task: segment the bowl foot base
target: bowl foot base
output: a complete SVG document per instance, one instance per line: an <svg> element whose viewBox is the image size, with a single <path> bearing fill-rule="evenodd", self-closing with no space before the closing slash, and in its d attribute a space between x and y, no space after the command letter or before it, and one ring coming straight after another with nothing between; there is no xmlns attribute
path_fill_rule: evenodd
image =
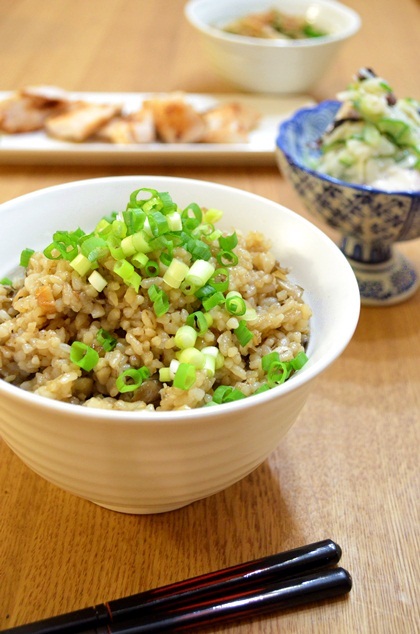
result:
<svg viewBox="0 0 420 634"><path fill-rule="evenodd" d="M360 262L351 258L347 254L346 256L354 272L357 279L361 296L361 301L362 305L371 306L380 306L396 304L405 301L414 294L419 286L419 277L415 269L409 260L399 252L392 250L390 259L380 263L374 263Z"/></svg>

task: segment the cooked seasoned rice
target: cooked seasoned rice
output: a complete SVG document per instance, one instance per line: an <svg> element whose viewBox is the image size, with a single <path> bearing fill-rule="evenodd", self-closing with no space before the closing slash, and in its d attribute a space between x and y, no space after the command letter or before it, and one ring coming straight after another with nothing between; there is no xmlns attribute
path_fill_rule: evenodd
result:
<svg viewBox="0 0 420 634"><path fill-rule="evenodd" d="M182 410L200 407L211 401L215 388L220 385L234 386L248 397L267 381L261 366L261 359L270 352L277 351L281 361L289 361L305 350L308 341L311 310L302 298L302 289L289 281L287 271L280 265L270 250L270 243L262 234L253 232L245 236L237 231L238 243L235 250L239 262L229 269L229 290L239 291L249 307L256 309L256 317L246 324L254 336L246 346L241 345L234 331L241 319L228 313L223 304L209 310L213 320L212 326L197 341L196 347L216 346L225 360L213 376L197 368L195 384L189 389L182 389L159 380L159 369L169 367L178 350L175 344L175 335L190 313L203 308L195 295L186 295L179 289L168 287L161 279L167 267L159 261L159 253L149 253L149 257L160 263L157 277L143 277L138 293L133 286L128 286L114 271L115 260L109 255L102 259L98 269L109 282L100 293L64 259L52 260L39 251L31 256L26 271L11 284L0 284L0 377L5 381L42 396L88 407L124 410ZM70 348L73 341L83 342L98 352L100 358L92 371L87 372L70 360ZM116 385L117 378L125 369L148 367L151 375L137 389L121 394ZM153 284L164 287L169 299L169 311L157 317L147 291ZM105 351L96 337L100 328L110 333L117 339L116 348ZM174 256L191 266L191 254L181 245L175 249ZM210 245L212 252L211 262L217 268L216 245Z"/></svg>

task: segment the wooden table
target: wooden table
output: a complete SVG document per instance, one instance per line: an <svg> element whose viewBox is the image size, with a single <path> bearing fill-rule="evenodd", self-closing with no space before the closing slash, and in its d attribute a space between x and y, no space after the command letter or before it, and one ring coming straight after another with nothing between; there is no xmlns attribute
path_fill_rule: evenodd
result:
<svg viewBox="0 0 420 634"><path fill-rule="evenodd" d="M415 633L419 625L419 545L418 466L420 391L419 336L420 292L404 303L388 308L363 308L355 337L339 360L322 376L294 427L269 459L247 478L223 492L175 512L152 516L133 516L114 513L59 490L28 470L3 442L0 446L0 629L87 606L328 537L335 539L343 548L342 564L353 574L354 586L348 598L212 630L236 633ZM77 91L147 91L228 92L232 89L213 74L198 50L198 38L183 18L184 0L0 0L0 90L16 89L28 84L53 84ZM311 96L319 100L333 97L363 64L387 78L399 95L419 97L419 5L413 0L347 0L347 4L361 13L363 28L343 49ZM97 166L0 166L0 202L46 186L98 176L147 173L191 177L225 183L276 200L307 217L307 213L274 164L263 167L139 165L133 167ZM419 240L398 246L420 268Z"/></svg>

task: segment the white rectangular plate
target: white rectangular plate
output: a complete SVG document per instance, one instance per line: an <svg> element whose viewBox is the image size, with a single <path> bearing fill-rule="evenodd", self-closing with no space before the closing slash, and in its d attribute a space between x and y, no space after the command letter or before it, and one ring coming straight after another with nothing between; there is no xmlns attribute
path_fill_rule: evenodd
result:
<svg viewBox="0 0 420 634"><path fill-rule="evenodd" d="M303 95L286 97L262 96L235 94L186 94L185 98L200 112L221 103L236 101L250 106L262 114L258 127L249 134L248 142L231 144L189 143L154 143L126 145L97 142L70 143L50 138L43 131L10 135L0 133L0 164L59 164L100 165L217 164L250 164L259 165L275 163L275 144L280 122L290 116L299 108L314 103L311 98ZM145 99L158 96L164 96L164 93L104 93L79 92L70 94L72 98L99 103L113 103L124 104L124 112L137 111ZM0 92L1 101L9 96L11 92Z"/></svg>

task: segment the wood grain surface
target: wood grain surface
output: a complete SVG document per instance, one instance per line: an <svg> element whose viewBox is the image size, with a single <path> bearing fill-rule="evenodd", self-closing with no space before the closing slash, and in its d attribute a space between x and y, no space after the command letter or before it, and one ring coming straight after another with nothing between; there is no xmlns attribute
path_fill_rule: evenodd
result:
<svg viewBox="0 0 420 634"><path fill-rule="evenodd" d="M419 530L420 292L393 308L363 308L355 336L339 360L321 376L294 426L269 459L248 477L221 493L171 513L147 516L124 515L108 511L56 488L32 472L0 440L0 630L136 592L328 537L337 541L343 548L342 565L351 572L355 584L349 597L210 630L227 634L324 633L414 633L419 631ZM29 84L55 84L69 90L143 92L149 91L232 92L232 88L214 75L200 52L198 37L183 17L184 0L0 0L0 90L13 90ZM344 87L361 65L370 66L387 79L400 96L420 97L420 9L415 0L346 0L346 4L359 12L364 26L344 47L312 94L316 100L331 98ZM43 187L79 179L120 174L156 174L192 177L227 184L261 195L290 207L336 238L328 228L309 215L275 166L162 166L130 166L0 166L0 203ZM419 240L398 245L420 270Z"/></svg>

